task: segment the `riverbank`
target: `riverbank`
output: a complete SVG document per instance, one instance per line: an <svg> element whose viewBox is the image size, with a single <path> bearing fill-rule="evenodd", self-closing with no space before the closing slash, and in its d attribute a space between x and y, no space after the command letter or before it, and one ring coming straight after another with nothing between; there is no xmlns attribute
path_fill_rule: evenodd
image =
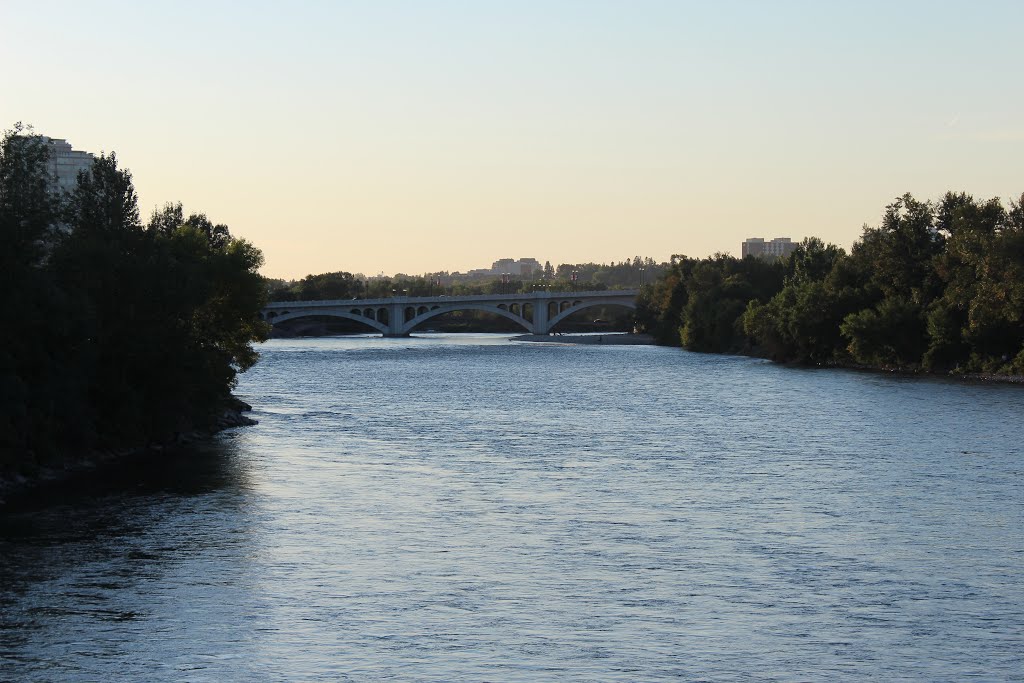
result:
<svg viewBox="0 0 1024 683"><path fill-rule="evenodd" d="M824 369L847 370L875 374L893 375L906 377L940 379L950 379L960 381L977 383L1024 384L1024 375L1003 375L992 373L971 373L937 372L911 368L875 366L853 363L806 364L795 361L773 361L765 356L750 352L739 352L733 355L739 355L766 360L789 367L800 368L815 367Z"/></svg>
<svg viewBox="0 0 1024 683"><path fill-rule="evenodd" d="M579 344L592 345L596 344L607 345L654 345L655 341L650 335L644 334L620 333L610 333L608 334L585 334L577 335L567 334L539 335L529 334L512 337L512 341L536 342L560 344Z"/></svg>
<svg viewBox="0 0 1024 683"><path fill-rule="evenodd" d="M1024 375L1005 375L983 374L968 374L966 375L952 375L955 377L970 381L1015 384L1024 384Z"/></svg>
<svg viewBox="0 0 1024 683"><path fill-rule="evenodd" d="M210 438L215 434L231 428L254 425L258 422L244 413L252 411L252 406L231 395L221 413L212 418L207 426L177 433L172 437L161 442L136 447L95 451L69 459L63 463L39 467L32 472L20 472L12 474L0 472L0 510L28 497L45 493L49 487L67 482L82 474L94 471L100 467L115 465L119 462L142 457Z"/></svg>

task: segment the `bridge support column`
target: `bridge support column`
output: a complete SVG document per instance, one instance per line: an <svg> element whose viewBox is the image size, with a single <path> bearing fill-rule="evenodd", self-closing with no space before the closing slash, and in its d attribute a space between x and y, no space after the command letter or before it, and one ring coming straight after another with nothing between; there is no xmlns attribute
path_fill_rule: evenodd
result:
<svg viewBox="0 0 1024 683"><path fill-rule="evenodd" d="M401 333L405 323L404 312L405 304L397 303L391 303L388 308L388 331L384 336L391 337L403 337L409 335Z"/></svg>
<svg viewBox="0 0 1024 683"><path fill-rule="evenodd" d="M533 323L532 321L533 334L540 335L546 335L549 331L548 306L548 302L546 298L535 297L533 303Z"/></svg>

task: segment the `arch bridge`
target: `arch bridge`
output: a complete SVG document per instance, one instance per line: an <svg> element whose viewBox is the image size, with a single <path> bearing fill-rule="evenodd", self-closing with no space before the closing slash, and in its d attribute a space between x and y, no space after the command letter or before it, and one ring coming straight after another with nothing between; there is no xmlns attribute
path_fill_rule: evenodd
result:
<svg viewBox="0 0 1024 683"><path fill-rule="evenodd" d="M273 325L289 320L314 316L338 317L362 323L386 336L398 337L407 336L417 327L437 316L456 311L480 311L496 314L514 321L533 334L547 334L559 323L572 314L594 306L617 305L635 309L639 289L592 292L552 292L544 291L515 294L423 297L398 297L375 299L275 302L267 304L260 312L261 318Z"/></svg>

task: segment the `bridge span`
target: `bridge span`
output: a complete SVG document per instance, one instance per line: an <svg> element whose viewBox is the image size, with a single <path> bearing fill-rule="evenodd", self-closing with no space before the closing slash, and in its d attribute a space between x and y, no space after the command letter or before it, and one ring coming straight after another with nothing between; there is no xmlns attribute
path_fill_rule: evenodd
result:
<svg viewBox="0 0 1024 683"><path fill-rule="evenodd" d="M499 315L518 323L528 332L535 334L547 334L559 323L573 313L596 306L617 305L635 309L639 289L592 292L552 292L544 291L515 294L423 297L397 297L374 299L274 302L267 304L261 311L261 318L273 325L289 320L314 316L327 316L353 320L364 324L386 336L407 336L417 327L438 316L455 311L481 311Z"/></svg>

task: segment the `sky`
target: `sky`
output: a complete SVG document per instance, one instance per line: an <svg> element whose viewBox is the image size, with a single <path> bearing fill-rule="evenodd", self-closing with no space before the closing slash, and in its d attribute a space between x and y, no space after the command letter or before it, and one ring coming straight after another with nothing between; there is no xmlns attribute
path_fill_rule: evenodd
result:
<svg viewBox="0 0 1024 683"><path fill-rule="evenodd" d="M951 189L983 198L1019 199L1024 191L1024 55L1024 2L1014 1L710 2L643 0L272 2L1 2L0 129L21 121L88 152L116 152L120 165L132 172L144 219L166 202L183 202L186 212L202 212L263 250L267 276L289 278L330 271L415 274L487 267L499 257L531 257L554 264L619 261L634 256L737 254L745 237L817 236L848 249L866 225L877 225L887 203L904 193L935 200Z"/></svg>

